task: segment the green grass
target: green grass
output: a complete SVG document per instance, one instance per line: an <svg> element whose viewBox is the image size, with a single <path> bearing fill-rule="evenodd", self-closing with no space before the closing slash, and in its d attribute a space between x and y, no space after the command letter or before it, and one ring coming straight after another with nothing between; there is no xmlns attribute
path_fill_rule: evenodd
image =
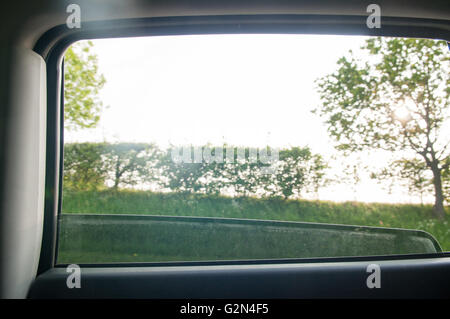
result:
<svg viewBox="0 0 450 319"><path fill-rule="evenodd" d="M167 193L155 193L140 191L121 191L115 192L110 191L94 192L64 192L62 213L163 215L237 218L308 222L413 229L426 231L435 237L444 251L450 251L450 216L448 212L444 220L437 220L432 217L430 205L413 205L371 204L350 202L342 203L319 201L246 198L232 198L220 196ZM175 239L168 250L177 250L168 256L163 249L150 251L145 249L134 252L130 250L133 245L139 247L136 241L148 240L136 234L121 239L121 251L98 253L101 249L105 250L106 244L99 245L95 253L88 248L93 247L102 240L85 232L83 242L70 246L70 233L65 235L60 251L59 262L74 262L79 260L88 262L143 261L161 261L197 259L221 259L220 255L215 255L192 246L200 246L202 238L196 238L192 231L188 234L182 234L184 228L179 228L176 240L183 242L186 249L192 241L191 251L179 251ZM218 243L209 245L216 251L224 244L222 239L238 238L235 242L246 240L240 233L224 233L222 238L208 234L209 238ZM287 257L295 251L294 246L284 248L264 237L260 237L267 245L271 245L279 251L284 251ZM164 247L163 242L171 230L167 227L165 237L151 239L154 247ZM233 247L227 248L233 252L233 256L239 256L243 247ZM255 242L251 248L255 253L260 249ZM264 256L264 247L262 246L260 256ZM247 246L245 254L249 253L250 246ZM90 232L95 235L94 227ZM116 229L115 235L121 231ZM109 234L111 239L115 234Z"/></svg>

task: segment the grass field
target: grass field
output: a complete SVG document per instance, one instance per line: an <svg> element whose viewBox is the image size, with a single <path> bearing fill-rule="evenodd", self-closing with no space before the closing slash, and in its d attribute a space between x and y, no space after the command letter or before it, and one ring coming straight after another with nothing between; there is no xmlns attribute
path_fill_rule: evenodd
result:
<svg viewBox="0 0 450 319"><path fill-rule="evenodd" d="M412 229L426 231L435 237L444 251L450 251L450 215L447 207L447 217L443 220L432 219L430 205L410 205L368 204L351 202L338 203L319 201L245 198L232 198L220 196L168 193L168 194L139 191L66 192L63 197L63 213L68 214L82 213L87 214L119 214L184 216L237 218L267 220L322 223L349 225ZM75 228L62 224L64 238L60 241L59 262L167 261L178 260L225 259L229 256L238 256L247 254L251 258L270 257L270 247L288 257L301 252L308 256L311 252L299 247L294 237L286 233L277 232L278 240L283 241L283 245L268 239L265 233L221 229L218 236L217 231L202 234L203 229L176 225L154 228L149 232L158 233L159 237L148 238L149 228L142 229L142 236L134 225L134 234L125 234L117 229L111 233L111 226L103 232L110 238L108 247L96 233L99 228L80 227L78 231L83 231L83 235L77 234L79 241L74 240ZM229 255L211 254L201 250L203 238L208 238L209 251L218 251L218 247L227 247ZM148 240L152 242L153 252L143 248L138 252L131 248L145 246L138 244ZM321 245L321 249L333 245L331 238L327 242L320 236L313 240ZM170 242L167 238L172 238L175 231L177 236ZM111 248L111 241L116 241L115 247ZM246 242L245 246L235 244L239 242ZM168 255L166 250L177 250ZM336 255L343 251L336 248ZM364 254L355 250L354 255ZM252 241L257 235L259 242ZM185 249L179 250L182 242ZM314 238L310 233L307 238Z"/></svg>

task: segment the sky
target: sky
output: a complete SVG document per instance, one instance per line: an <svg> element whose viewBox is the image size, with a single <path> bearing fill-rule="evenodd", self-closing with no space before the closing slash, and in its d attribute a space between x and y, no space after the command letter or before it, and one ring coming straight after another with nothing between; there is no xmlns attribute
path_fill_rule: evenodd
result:
<svg viewBox="0 0 450 319"><path fill-rule="evenodd" d="M310 111L320 105L315 80L335 71L337 60L352 50L356 55L362 54L359 49L367 37L355 36L295 35L273 35L213 35L167 36L94 40L93 52L97 54L99 70L105 77L106 83L99 96L106 107L102 114L98 128L65 133L66 142L83 141L134 142L156 143L161 146L211 143L217 145L227 144L260 147L268 145L274 147L309 146L313 152L329 157L337 155L322 119ZM362 180L356 189L346 185L335 185L318 193L320 199L337 201L352 200L372 202L419 202L418 198L399 191L390 194L374 181L368 178L368 172L361 172ZM374 152L363 154L361 160L366 164L381 167L387 163L387 154ZM338 174L343 168L344 160L335 162L330 174Z"/></svg>

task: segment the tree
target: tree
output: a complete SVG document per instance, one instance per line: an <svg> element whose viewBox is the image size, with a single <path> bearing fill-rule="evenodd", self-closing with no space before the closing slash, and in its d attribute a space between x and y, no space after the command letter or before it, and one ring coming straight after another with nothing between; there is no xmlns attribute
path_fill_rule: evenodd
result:
<svg viewBox="0 0 450 319"><path fill-rule="evenodd" d="M276 172L273 174L268 176L269 180L267 186L272 187L271 191L268 189L270 195L282 196L285 199L289 198L293 196L300 197L301 192L306 186L309 167L308 163L312 160L312 155L309 148L293 147L289 149L284 149L279 152L279 160Z"/></svg>
<svg viewBox="0 0 450 319"><path fill-rule="evenodd" d="M99 73L98 69L97 56L91 52L93 45L91 41L82 41L73 45L66 51L64 61L64 125L66 129L73 130L81 128L90 128L94 127L98 124L103 106L98 97L99 91L105 83L105 79L103 75Z"/></svg>
<svg viewBox="0 0 450 319"><path fill-rule="evenodd" d="M97 190L105 187L106 173L107 172L103 162L102 155L106 147L105 143L68 143L64 145L64 172L63 179L65 188L77 190Z"/></svg>
<svg viewBox="0 0 450 319"><path fill-rule="evenodd" d="M188 154L184 156L183 161L178 161L174 159L174 154L180 150L176 147L170 147L165 153L158 165L162 173L163 179L163 186L173 191L191 193L201 192L204 187L204 177L207 165L202 161L194 161L194 152L198 151L198 147L190 146L186 146L182 148L183 152L187 152Z"/></svg>
<svg viewBox="0 0 450 319"><path fill-rule="evenodd" d="M434 188L435 202L433 210L436 217L440 218L444 216L444 197L442 181L442 175L449 167L448 136L442 134L442 128L449 119L450 85L450 57L446 42L422 39L378 38L370 38L361 49L368 54L366 60L357 59L351 51L348 57L339 58L337 71L318 80L318 88L322 103L315 111L325 118L329 134L336 140L338 149L346 153L372 149L382 149L395 153L405 162L421 161L432 174L432 181Z"/></svg>
<svg viewBox="0 0 450 319"><path fill-rule="evenodd" d="M107 181L112 181L112 188L116 190L120 187L129 186L133 186L139 183L152 182L158 182L160 177L157 167L158 162L160 161L161 155L159 148L152 144L134 143L119 143L115 144L101 143L67 143L65 146L64 169L64 187L77 190L97 190L106 188Z"/></svg>
<svg viewBox="0 0 450 319"><path fill-rule="evenodd" d="M156 146L157 145L140 143L119 143L115 144L109 144L106 146L102 156L104 164L108 172L109 177L113 182L112 188L116 190L121 186L132 186L141 183L154 181L156 177L155 172L160 155L159 150Z"/></svg>
<svg viewBox="0 0 450 319"><path fill-rule="evenodd" d="M268 176L271 174L264 174L262 171L270 165L262 163L261 159L258 160L258 149L254 147L236 147L228 146L228 148L233 150L233 160L225 164L221 173L225 178L226 182L225 185L232 189L235 195L247 197L248 196L256 196L260 192L266 191L266 186L268 182Z"/></svg>
<svg viewBox="0 0 450 319"><path fill-rule="evenodd" d="M307 179L306 184L309 192L315 193L316 198L318 198L318 193L320 188L332 182L330 179L325 177L326 173L325 173L329 166L321 154L313 154L308 166L307 173Z"/></svg>
<svg viewBox="0 0 450 319"><path fill-rule="evenodd" d="M251 147L240 148L228 145L224 145L220 147L212 147L209 145L195 148L191 146L183 148L183 153L188 152L187 156L179 154L179 160L175 161L171 154L174 149L176 154L182 148L169 149L159 164L162 169L161 176L164 180L165 187L173 191L195 193L217 194L222 193L243 196L280 196L286 199L294 196L299 197L302 191L309 187L316 191L322 185L324 170L327 166L320 155L311 153L309 148L294 147L280 151L276 159L272 157L274 150L265 149L265 156L271 154L271 160L262 157L262 151ZM219 154L215 161L206 161L202 158L195 160L196 154L204 155L212 150L211 154L215 156L216 150L222 150L222 158Z"/></svg>

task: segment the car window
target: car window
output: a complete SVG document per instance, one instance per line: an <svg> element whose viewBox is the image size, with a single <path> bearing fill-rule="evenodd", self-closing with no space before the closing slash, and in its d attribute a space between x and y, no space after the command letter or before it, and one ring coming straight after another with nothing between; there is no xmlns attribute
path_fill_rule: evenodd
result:
<svg viewBox="0 0 450 319"><path fill-rule="evenodd" d="M75 42L66 52L64 58L64 135L62 205L59 222L57 263L105 263L264 260L416 254L431 254L450 250L449 206L450 191L449 156L450 56L446 41L403 38L286 34L238 34L234 35L195 35L102 39Z"/></svg>

